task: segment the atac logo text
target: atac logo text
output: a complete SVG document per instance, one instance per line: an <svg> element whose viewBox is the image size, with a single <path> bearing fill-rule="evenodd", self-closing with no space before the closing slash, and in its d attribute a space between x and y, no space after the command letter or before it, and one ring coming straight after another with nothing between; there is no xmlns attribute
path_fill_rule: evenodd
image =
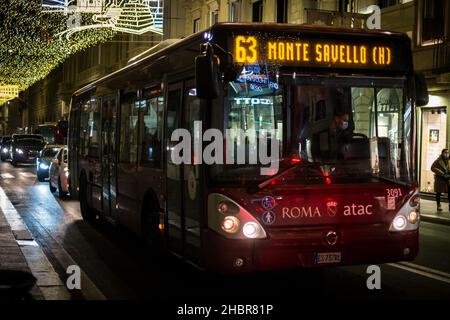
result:
<svg viewBox="0 0 450 320"><path fill-rule="evenodd" d="M372 215L373 213L373 207L371 204L367 205L357 205L353 203L354 204L344 206L343 216L355 216L368 215Z"/></svg>
<svg viewBox="0 0 450 320"><path fill-rule="evenodd" d="M290 219L295 218L293 219L302 218L312 218L321 217L321 213L318 207L316 206L310 207L312 206L307 206L309 207L283 207L282 210L282 218L285 219Z"/></svg>

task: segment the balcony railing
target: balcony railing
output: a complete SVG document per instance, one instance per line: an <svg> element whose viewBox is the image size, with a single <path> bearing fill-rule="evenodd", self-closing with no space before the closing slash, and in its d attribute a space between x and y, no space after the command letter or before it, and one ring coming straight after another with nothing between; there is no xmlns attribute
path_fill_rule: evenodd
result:
<svg viewBox="0 0 450 320"><path fill-rule="evenodd" d="M432 70L434 74L446 72L450 72L450 43L448 38L444 36L444 37L435 38L433 41L433 70Z"/></svg>
<svg viewBox="0 0 450 320"><path fill-rule="evenodd" d="M306 9L306 23L309 24L324 25L328 26L348 28L365 29L366 27L366 19L370 16L367 14L351 13L343 12L322 10L312 9Z"/></svg>

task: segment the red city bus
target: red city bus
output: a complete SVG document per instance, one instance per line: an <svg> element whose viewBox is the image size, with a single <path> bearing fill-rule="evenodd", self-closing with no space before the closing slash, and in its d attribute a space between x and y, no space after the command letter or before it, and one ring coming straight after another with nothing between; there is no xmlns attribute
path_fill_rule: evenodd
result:
<svg viewBox="0 0 450 320"><path fill-rule="evenodd" d="M392 262L414 259L418 251L419 201L416 173L415 106L424 104L428 98L423 77L414 73L409 39L405 34L292 25L224 23L176 42L163 43L130 61L126 67L75 92L72 99L69 123L69 163L72 193L79 198L83 219L90 220L100 214L109 221L125 225L152 243L162 247L203 269L226 273L281 269L286 268ZM248 155L236 162L220 162L220 152L228 159L239 159L238 150L247 151L262 144L252 138L262 133L276 146L269 164L276 169L262 176L263 163L247 161ZM173 156L179 141L173 138L179 128L195 138L185 144L194 154L181 154L186 161L178 165ZM212 154L216 161L201 160L213 139L219 145ZM210 137L232 131L225 139ZM232 134L244 131L244 139Z"/></svg>
<svg viewBox="0 0 450 320"><path fill-rule="evenodd" d="M34 131L35 134L41 134L44 138L45 142L52 144L67 144L68 124L68 120L62 120L55 122L49 122L42 124L38 125L38 127Z"/></svg>

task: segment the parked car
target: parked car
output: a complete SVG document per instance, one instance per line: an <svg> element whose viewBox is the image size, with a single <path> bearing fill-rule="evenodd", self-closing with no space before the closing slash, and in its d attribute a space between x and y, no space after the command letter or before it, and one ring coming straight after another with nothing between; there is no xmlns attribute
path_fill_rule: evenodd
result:
<svg viewBox="0 0 450 320"><path fill-rule="evenodd" d="M10 153L11 140L11 136L3 136L0 142L0 159L3 161L10 159L9 153Z"/></svg>
<svg viewBox="0 0 450 320"><path fill-rule="evenodd" d="M43 135L29 134L13 134L11 143L10 152L10 156L11 162L14 166L20 163L34 163L39 153L43 148L46 144L42 136Z"/></svg>
<svg viewBox="0 0 450 320"><path fill-rule="evenodd" d="M36 169L38 181L42 182L49 177L49 170L51 163L52 159L54 159L57 154L64 146L62 145L46 145L39 154L39 155L36 160Z"/></svg>
<svg viewBox="0 0 450 320"><path fill-rule="evenodd" d="M56 156L52 159L51 164L49 170L49 188L52 193L58 190L59 197L64 197L68 195L69 191L69 179L68 156L68 150L66 146L59 150Z"/></svg>

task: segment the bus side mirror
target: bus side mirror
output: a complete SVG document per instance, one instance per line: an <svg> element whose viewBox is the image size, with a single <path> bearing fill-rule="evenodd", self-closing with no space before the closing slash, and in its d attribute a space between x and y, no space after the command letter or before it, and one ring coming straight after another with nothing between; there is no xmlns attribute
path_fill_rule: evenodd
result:
<svg viewBox="0 0 450 320"><path fill-rule="evenodd" d="M219 75L219 64L217 56L213 54L213 50L211 44L207 43L206 46L206 50L200 55L195 58L195 73L196 91L197 97L207 99L213 99L218 97L220 92Z"/></svg>
<svg viewBox="0 0 450 320"><path fill-rule="evenodd" d="M423 74L421 73L415 73L414 78L415 86L415 98L416 106L423 106L427 105L429 101L428 90L425 78Z"/></svg>

